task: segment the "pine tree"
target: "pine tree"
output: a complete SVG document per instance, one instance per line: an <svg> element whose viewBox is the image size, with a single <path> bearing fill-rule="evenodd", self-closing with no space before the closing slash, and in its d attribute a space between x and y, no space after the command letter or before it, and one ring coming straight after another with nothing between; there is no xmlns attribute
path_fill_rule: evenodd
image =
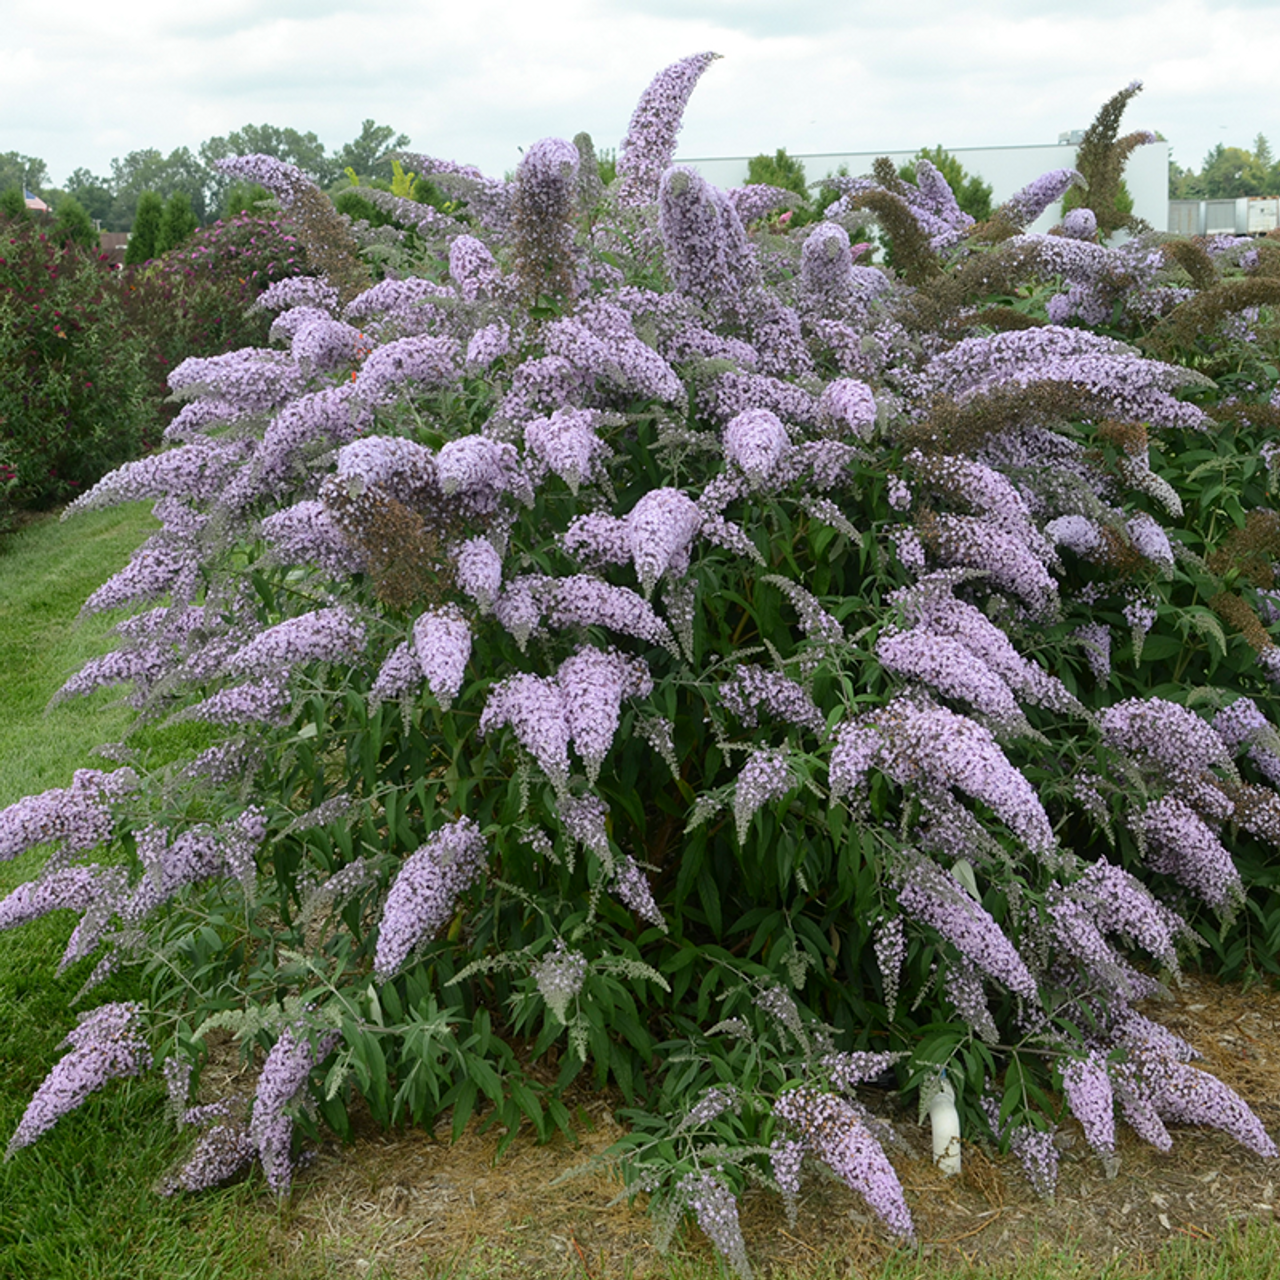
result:
<svg viewBox="0 0 1280 1280"><path fill-rule="evenodd" d="M164 214L164 204L157 192L145 191L140 195L125 258L126 265L140 265L158 256L157 246Z"/></svg>
<svg viewBox="0 0 1280 1280"><path fill-rule="evenodd" d="M100 236L84 206L72 196L64 196L57 204L55 221L51 235L56 241L64 243L70 241L90 251L99 251L101 242Z"/></svg>
<svg viewBox="0 0 1280 1280"><path fill-rule="evenodd" d="M155 256L159 256L180 245L198 228L198 220L192 208L190 198L185 191L178 190L173 192L164 206L156 243Z"/></svg>

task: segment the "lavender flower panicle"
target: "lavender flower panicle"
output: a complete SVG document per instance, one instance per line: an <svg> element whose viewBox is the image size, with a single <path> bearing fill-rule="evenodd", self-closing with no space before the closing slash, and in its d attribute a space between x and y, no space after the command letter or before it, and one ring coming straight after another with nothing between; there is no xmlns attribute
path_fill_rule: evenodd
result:
<svg viewBox="0 0 1280 1280"><path fill-rule="evenodd" d="M740 1225L736 1198L718 1178L706 1173L692 1173L683 1178L676 1189L676 1195L694 1212L700 1228L731 1267L740 1280L753 1280Z"/></svg>
<svg viewBox="0 0 1280 1280"><path fill-rule="evenodd" d="M806 1085L784 1094L774 1103L773 1114L786 1125L789 1132L852 1189L860 1194L893 1234L909 1239L914 1237L914 1227L897 1174L852 1104L833 1095L821 1093Z"/></svg>
<svg viewBox="0 0 1280 1280"><path fill-rule="evenodd" d="M678 578L688 570L691 546L702 525L702 516L696 503L683 492L673 488L658 488L646 493L626 516L626 536L629 552L646 597L650 596L659 579L666 574Z"/></svg>
<svg viewBox="0 0 1280 1280"><path fill-rule="evenodd" d="M766 804L783 798L791 791L795 784L786 752L771 748L762 748L752 752L740 771L735 785L734 810L739 845L745 845L752 818Z"/></svg>
<svg viewBox="0 0 1280 1280"><path fill-rule="evenodd" d="M248 1134L260 1160L269 1186L276 1195L283 1196L289 1192L294 1165L291 1148L293 1120L288 1108L306 1086L312 1070L324 1059L340 1038L340 1032L332 1031L317 1036L315 1042L305 1028L285 1027L266 1058L257 1083Z"/></svg>
<svg viewBox="0 0 1280 1280"><path fill-rule="evenodd" d="M389 981L417 945L435 935L452 918L458 896L476 880L485 867L486 845L477 823L464 815L451 825L437 829L417 851L406 859L389 891L380 922L373 969L379 981Z"/></svg>
<svg viewBox="0 0 1280 1280"><path fill-rule="evenodd" d="M624 656L615 650L604 651L585 645L574 655L562 663L556 675L563 695L563 704L573 746L584 761L589 782L594 785L605 757L617 732L622 700L627 697L644 697L653 690L652 679L642 661Z"/></svg>
<svg viewBox="0 0 1280 1280"><path fill-rule="evenodd" d="M1081 1125L1089 1145L1108 1163L1114 1162L1115 1126L1113 1091L1104 1059L1094 1050L1082 1058L1072 1058L1064 1062L1061 1068L1063 1091L1072 1112Z"/></svg>
<svg viewBox="0 0 1280 1280"><path fill-rule="evenodd" d="M20 1149L32 1143L65 1115L79 1107L91 1093L113 1079L140 1074L151 1065L151 1055L139 1025L141 1011L137 1004L116 1002L81 1016L79 1024L62 1043L72 1048L55 1066L33 1096L7 1146L6 1160Z"/></svg>
<svg viewBox="0 0 1280 1280"><path fill-rule="evenodd" d="M457 606L448 605L424 611L415 622L413 648L430 691L444 711L448 711L465 681L467 664L471 653L471 629ZM386 674L388 679L397 683L396 693L404 691L398 686L408 674L398 665Z"/></svg>
<svg viewBox="0 0 1280 1280"><path fill-rule="evenodd" d="M981 971L1026 999L1035 1002L1039 997L1038 986L1025 962L989 913L969 895L955 877L923 859L914 858L895 869L894 879L899 905L902 911L932 928L951 943Z"/></svg>
<svg viewBox="0 0 1280 1280"><path fill-rule="evenodd" d="M587 959L582 953L567 949L561 939L556 939L554 947L530 966L530 972L536 987L554 1018L562 1025L568 1025L568 1011L570 1003L575 1001L582 988L588 969Z"/></svg>
<svg viewBox="0 0 1280 1280"><path fill-rule="evenodd" d="M671 163L685 107L699 78L718 54L705 52L682 59L658 73L642 95L633 113L618 155L618 201L623 206L649 203L657 198L659 179Z"/></svg>
<svg viewBox="0 0 1280 1280"><path fill-rule="evenodd" d="M569 774L568 748L572 734L562 685L556 678L545 678L523 673L502 680L493 685L479 722L478 730L482 737L494 729L509 725L555 787L563 793L567 787Z"/></svg>

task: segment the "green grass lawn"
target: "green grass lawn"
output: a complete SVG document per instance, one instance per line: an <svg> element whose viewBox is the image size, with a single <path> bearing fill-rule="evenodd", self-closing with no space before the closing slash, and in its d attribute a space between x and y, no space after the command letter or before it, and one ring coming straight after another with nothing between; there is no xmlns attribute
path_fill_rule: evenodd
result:
<svg viewBox="0 0 1280 1280"><path fill-rule="evenodd" d="M252 1185L193 1200L165 1200L152 1192L152 1184L189 1144L163 1117L164 1090L157 1078L114 1083L0 1168L0 1278L18 1280L183 1277L204 1279L273 1275L267 1235L275 1213ZM126 563L132 551L156 525L146 503L76 517L63 525L49 517L0 542L0 807L36 792L67 785L78 767L113 767L91 753L95 745L120 738L133 717L112 690L45 709L51 697L85 660L109 647L110 619L76 620L80 605L93 589ZM33 1092L62 1053L59 1043L76 1021L72 1002L93 964L86 960L59 977L56 966L75 922L64 912L0 935L0 1131L7 1142ZM40 851L0 866L0 891L7 892L40 871ZM141 995L137 975L125 974L90 994L85 1006Z"/></svg>

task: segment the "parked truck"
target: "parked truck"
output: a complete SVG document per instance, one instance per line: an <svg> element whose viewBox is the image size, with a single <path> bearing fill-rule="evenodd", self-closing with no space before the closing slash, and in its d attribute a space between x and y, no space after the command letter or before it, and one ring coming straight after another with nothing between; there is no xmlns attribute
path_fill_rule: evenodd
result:
<svg viewBox="0 0 1280 1280"><path fill-rule="evenodd" d="M1224 199L1174 200L1169 202L1168 230L1172 233L1186 236L1241 235L1261 236L1280 227L1280 197L1240 197Z"/></svg>

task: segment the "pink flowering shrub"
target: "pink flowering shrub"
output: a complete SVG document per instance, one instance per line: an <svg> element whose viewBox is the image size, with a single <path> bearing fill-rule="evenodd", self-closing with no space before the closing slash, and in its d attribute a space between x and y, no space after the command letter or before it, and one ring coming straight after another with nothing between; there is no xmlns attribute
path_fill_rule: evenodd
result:
<svg viewBox="0 0 1280 1280"><path fill-rule="evenodd" d="M586 144L541 140L511 185L423 156L422 168L470 192L465 220L441 211L422 225L419 270L354 292L358 275L270 286L276 344L183 362L169 378L186 399L166 453L108 476L80 504L153 497L163 527L86 607L124 609L117 651L70 678L65 696L124 682L142 716L201 720L214 740L179 770L97 775L0 812L0 850L51 846L47 870L0 907L12 926L58 908L80 914L67 963L92 962L89 983L160 948L184 976L144 1019L176 1078L211 1027L228 1027L269 1054L257 1096L191 1115L204 1134L170 1189L204 1186L258 1158L273 1190L290 1187L295 1126L311 1109L342 1134L355 1096L385 1125L492 1107L507 1129L569 1127L560 1091L579 1074L618 1086L638 1115L624 1153L633 1187L653 1192L660 1232L689 1213L741 1276L749 1273L734 1197L750 1175L793 1200L814 1161L834 1172L896 1238L915 1231L884 1123L858 1097L866 1080L922 1091L945 1069L969 1132L989 1132L1022 1155L1039 1190L1053 1189L1052 1127L1073 1115L1108 1165L1118 1119L1163 1144L1166 1122L1218 1125L1261 1155L1275 1150L1245 1102L1187 1063L1191 1050L1139 1008L1204 940L1232 968L1240 900L1267 914L1266 869L1280 840L1274 579L1280 544L1255 423L1272 423L1269 383L1224 407L1204 377L1090 328L1047 324L1048 285L1070 238L1004 235L959 216L927 167L910 191L886 174L841 181L848 215L884 221L904 273L845 261L845 229L748 233L729 196L669 161L679 114L709 56L664 71L636 115L617 186L584 202L577 164ZM315 202L296 170L254 156L235 161L301 209ZM1020 197L1005 231L1065 181L1059 174ZM558 1048L555 1084L518 1065ZM1173 276L1173 259L1125 286L1137 294ZM202 925L210 912L245 922L231 941ZM1119 272L1137 251L1088 244Z"/></svg>

